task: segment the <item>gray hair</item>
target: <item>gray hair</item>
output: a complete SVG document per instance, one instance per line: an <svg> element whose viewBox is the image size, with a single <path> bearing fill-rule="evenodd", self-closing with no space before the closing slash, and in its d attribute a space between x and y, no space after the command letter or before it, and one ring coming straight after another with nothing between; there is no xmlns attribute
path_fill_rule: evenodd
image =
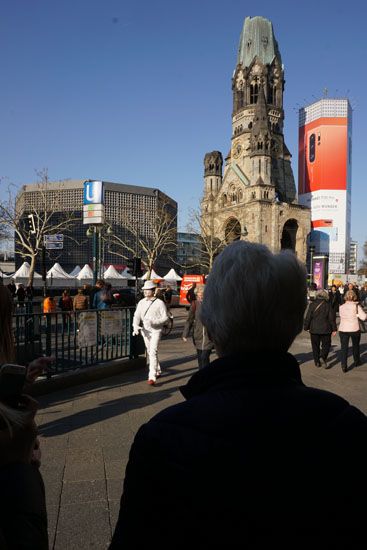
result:
<svg viewBox="0 0 367 550"><path fill-rule="evenodd" d="M329 296L327 291L323 289L321 289L317 291L316 296L321 299L328 301L329 300Z"/></svg>
<svg viewBox="0 0 367 550"><path fill-rule="evenodd" d="M206 285L201 315L202 322L206 327L220 355L246 351L278 350L287 351L295 337L302 329L304 312L307 304L306 271L292 251L283 251L278 254L272 254L266 246L244 241L236 241L224 249L216 259Z"/></svg>

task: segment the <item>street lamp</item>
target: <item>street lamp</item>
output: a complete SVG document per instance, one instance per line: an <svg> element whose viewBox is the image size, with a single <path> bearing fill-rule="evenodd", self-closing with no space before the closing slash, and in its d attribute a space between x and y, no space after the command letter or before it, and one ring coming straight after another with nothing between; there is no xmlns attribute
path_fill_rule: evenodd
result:
<svg viewBox="0 0 367 550"><path fill-rule="evenodd" d="M107 226L107 227L95 225L90 225L86 233L87 237L93 237L93 285L96 285L97 278L101 276L101 262L100 262L102 254L101 253L101 237L105 228L105 234L111 236L113 233L111 226Z"/></svg>

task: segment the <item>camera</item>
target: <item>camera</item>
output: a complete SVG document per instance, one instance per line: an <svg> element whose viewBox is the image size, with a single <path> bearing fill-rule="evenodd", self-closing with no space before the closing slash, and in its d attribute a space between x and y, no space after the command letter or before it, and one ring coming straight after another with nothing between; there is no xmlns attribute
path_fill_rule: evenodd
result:
<svg viewBox="0 0 367 550"><path fill-rule="evenodd" d="M9 405L14 406L18 406L23 390L26 377L27 368L23 366L14 364L3 364L0 369L0 400Z"/></svg>

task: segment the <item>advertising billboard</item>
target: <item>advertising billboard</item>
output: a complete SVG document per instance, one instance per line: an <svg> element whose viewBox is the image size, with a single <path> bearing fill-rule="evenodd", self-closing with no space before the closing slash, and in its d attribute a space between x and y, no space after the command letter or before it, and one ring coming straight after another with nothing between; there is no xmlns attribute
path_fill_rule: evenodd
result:
<svg viewBox="0 0 367 550"><path fill-rule="evenodd" d="M311 232L308 245L313 245L317 254L329 254L329 267L332 272L343 273L347 264L350 238L351 170L350 156L351 142L351 109L347 99L326 99L321 100L301 109L299 113L299 146L298 181L299 203L311 208Z"/></svg>
<svg viewBox="0 0 367 550"><path fill-rule="evenodd" d="M313 275L313 281L316 285L318 290L327 288L328 276L328 256L314 256L313 259L312 273Z"/></svg>
<svg viewBox="0 0 367 550"><path fill-rule="evenodd" d="M348 123L347 118L339 118L323 118L310 122L299 128L299 194L307 193L321 189L326 190L347 190L348 154Z"/></svg>

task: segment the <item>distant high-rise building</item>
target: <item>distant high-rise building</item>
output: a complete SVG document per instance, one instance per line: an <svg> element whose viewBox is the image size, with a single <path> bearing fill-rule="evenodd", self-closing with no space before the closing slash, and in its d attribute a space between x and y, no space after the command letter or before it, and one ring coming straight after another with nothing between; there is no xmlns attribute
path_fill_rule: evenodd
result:
<svg viewBox="0 0 367 550"><path fill-rule="evenodd" d="M113 253L108 240L101 242L99 254L101 262L105 266L112 264L119 268L126 264L126 258L132 258L136 253L139 257L142 252L137 243L135 236L126 225L126 219L136 222L136 228L139 234L148 244L154 240L154 220L161 215L160 205L163 205L174 221L172 225L177 226L177 203L158 189L110 182L104 182L104 199L106 223L112 228L114 234L130 247L125 249L121 244L120 251L125 255L125 259ZM57 225L63 217L65 212L73 212L77 218L65 237L63 250L49 250L46 259L46 269L50 268L55 261L59 262L66 271L71 271L76 265L93 264L93 239L86 237L88 226L83 224L83 198L84 180L67 180L63 181L24 185L19 192L17 199L19 207L26 217L28 212L42 211L46 200L53 201L56 205L51 218L53 224ZM158 271L167 272L172 266L171 256L175 256L175 251L159 254L154 268ZM19 267L23 260L20 254L16 249L16 266ZM36 265L36 271L41 271L41 261L38 254Z"/></svg>
<svg viewBox="0 0 367 550"><path fill-rule="evenodd" d="M200 237L197 233L189 232L177 232L177 263L180 265L178 270L181 274L200 273L203 271L203 260L201 256L201 246L202 246Z"/></svg>
<svg viewBox="0 0 367 550"><path fill-rule="evenodd" d="M352 274L357 274L358 268L358 243L354 241L350 242L349 263L349 273Z"/></svg>
<svg viewBox="0 0 367 550"><path fill-rule="evenodd" d="M346 273L349 268L350 237L351 227L351 154L352 132L352 110L348 99L334 99L324 98L299 110L299 175L298 190L300 203L311 208L311 232L308 245L314 247L314 254L329 254L329 273Z"/></svg>

